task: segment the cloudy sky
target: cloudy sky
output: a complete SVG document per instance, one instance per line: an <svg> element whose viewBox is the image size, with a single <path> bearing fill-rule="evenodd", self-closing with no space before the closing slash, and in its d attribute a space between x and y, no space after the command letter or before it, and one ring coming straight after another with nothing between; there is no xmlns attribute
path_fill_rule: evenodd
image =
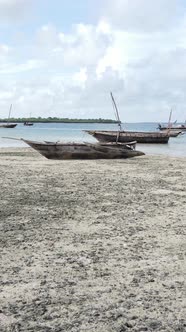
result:
<svg viewBox="0 0 186 332"><path fill-rule="evenodd" d="M173 107L173 120L185 121L186 117L186 0L48 0L0 0L0 117L7 117L10 104L13 104L12 113L13 117L34 116L54 116L74 118L115 118L109 93L113 91L120 113L121 120L125 122L152 121L167 121L170 111Z"/></svg>

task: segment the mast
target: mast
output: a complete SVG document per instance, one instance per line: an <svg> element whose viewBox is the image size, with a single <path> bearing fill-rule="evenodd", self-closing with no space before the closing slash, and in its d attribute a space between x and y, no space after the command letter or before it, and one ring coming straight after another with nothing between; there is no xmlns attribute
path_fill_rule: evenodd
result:
<svg viewBox="0 0 186 332"><path fill-rule="evenodd" d="M7 122L8 124L10 118L12 107L12 103L10 106L8 118Z"/></svg>
<svg viewBox="0 0 186 332"><path fill-rule="evenodd" d="M120 116L119 118L119 114L116 103L112 94L112 92L110 92L111 97L115 111L116 119L118 121L118 125L120 129L120 132L122 130Z"/></svg>
<svg viewBox="0 0 186 332"><path fill-rule="evenodd" d="M171 121L172 113L172 109L171 109L169 117L168 126L169 130L171 126Z"/></svg>

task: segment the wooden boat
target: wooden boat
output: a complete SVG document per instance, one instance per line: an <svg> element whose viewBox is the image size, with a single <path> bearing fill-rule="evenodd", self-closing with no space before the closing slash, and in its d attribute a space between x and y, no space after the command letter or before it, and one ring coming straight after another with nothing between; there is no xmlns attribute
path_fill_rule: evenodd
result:
<svg viewBox="0 0 186 332"><path fill-rule="evenodd" d="M140 151L135 151L134 146L135 142L132 142L132 144L103 144L95 143L97 144L87 143L74 143L52 142L45 142L47 141L42 142L34 141L24 139L20 139L24 142L37 151L42 155L48 159L64 160L67 159L115 159L130 158L144 155L144 153ZM5 137L4 138L14 139L15 138Z"/></svg>
<svg viewBox="0 0 186 332"><path fill-rule="evenodd" d="M119 142L124 143L129 142L134 140L138 143L160 144L164 144L168 143L170 135L166 132L167 133L151 132L142 132L122 131L104 131L90 130L86 130L86 132L96 138L98 141L103 142Z"/></svg>
<svg viewBox="0 0 186 332"><path fill-rule="evenodd" d="M158 127L158 128L160 131L164 131L169 130L171 135L172 135L171 137L176 137L176 136L173 136L174 133L174 132L178 132L178 135L177 136L181 133L184 131L186 131L186 121L185 124L177 125L176 124L177 120L173 123L171 123L172 109L171 109L169 117L168 125L166 126L161 125L159 122Z"/></svg>
<svg viewBox="0 0 186 332"><path fill-rule="evenodd" d="M165 132L164 133L168 132L169 136L172 137L176 137L182 134L183 132L180 130L175 130L171 128L172 129L165 128L167 129L161 129L161 132Z"/></svg>
<svg viewBox="0 0 186 332"><path fill-rule="evenodd" d="M84 131L96 138L98 141L103 142L119 142L124 143L132 141L137 141L137 143L161 144L165 144L168 143L169 139L170 136L168 132L164 133L154 132L144 132L142 131L138 132L126 131L122 130L121 126L121 122L119 117L119 113L113 96L110 92L116 115L116 118L118 122L119 127L119 131L115 131L95 130L88 130Z"/></svg>
<svg viewBox="0 0 186 332"><path fill-rule="evenodd" d="M17 124L13 124L7 123L5 124L0 124L0 128L14 128L18 125Z"/></svg>
<svg viewBox="0 0 186 332"><path fill-rule="evenodd" d="M138 151L124 147L122 148L119 144L116 148L116 145L105 145L86 143L77 143L43 142L37 142L23 139L23 141L44 156L49 159L110 159L125 158L129 158L144 155L143 152Z"/></svg>
<svg viewBox="0 0 186 332"><path fill-rule="evenodd" d="M181 125L174 126L172 124L170 128L171 132L176 131L177 131L181 132L186 131L186 125L183 124ZM165 131L169 129L167 126L164 126L160 124L158 124L158 129L161 131Z"/></svg>
<svg viewBox="0 0 186 332"><path fill-rule="evenodd" d="M0 128L14 128L18 125L14 123L13 125L13 123L9 123L10 116L12 107L12 103L10 106L8 119L7 122L7 123L0 124Z"/></svg>

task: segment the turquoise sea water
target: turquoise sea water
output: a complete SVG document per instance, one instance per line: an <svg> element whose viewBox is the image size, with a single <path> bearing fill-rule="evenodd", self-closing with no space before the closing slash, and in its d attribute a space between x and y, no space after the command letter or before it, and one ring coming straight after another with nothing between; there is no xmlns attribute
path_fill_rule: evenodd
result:
<svg viewBox="0 0 186 332"><path fill-rule="evenodd" d="M63 124L65 123L37 123L30 127L19 124L13 129L0 128L0 147L26 147L26 144L20 141L9 140L2 137L9 137L22 138L41 141L46 140L46 141L83 142L97 142L94 138L83 131L87 129L104 130L117 130L118 126L115 124L73 123ZM137 149L142 151L149 155L156 154L175 156L186 156L186 133L175 138L170 138L168 144L151 144L153 145L145 144L138 144ZM128 123L123 125L123 130L142 131L157 131L157 123Z"/></svg>

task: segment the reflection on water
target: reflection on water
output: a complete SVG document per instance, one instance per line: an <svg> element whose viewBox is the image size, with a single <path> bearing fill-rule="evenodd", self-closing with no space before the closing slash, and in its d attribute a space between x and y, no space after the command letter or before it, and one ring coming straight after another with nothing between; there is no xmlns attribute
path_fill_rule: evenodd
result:
<svg viewBox="0 0 186 332"><path fill-rule="evenodd" d="M77 124L73 123L63 124L65 123L37 123L30 127L25 126L19 123L15 129L0 128L0 147L21 147L26 146L23 142L19 141L9 140L1 137L8 137L23 138L27 139L43 141L43 140L50 141L62 141L67 142L71 141L75 142L96 142L96 140L91 136L84 132L84 130L92 129L99 130L117 130L118 126L115 124L96 124L90 123L86 124L78 123ZM168 144L138 144L137 149L142 151L148 154L160 154L174 156L186 156L186 134L179 136L175 138L170 138ZM157 131L157 123L134 123L132 124L123 124L123 130L142 131Z"/></svg>

